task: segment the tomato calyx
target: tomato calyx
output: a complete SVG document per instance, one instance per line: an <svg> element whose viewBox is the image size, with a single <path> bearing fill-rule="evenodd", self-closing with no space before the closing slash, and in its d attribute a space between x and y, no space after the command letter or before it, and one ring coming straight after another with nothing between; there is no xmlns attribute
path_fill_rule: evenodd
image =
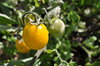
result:
<svg viewBox="0 0 100 66"><path fill-rule="evenodd" d="M25 24L29 23L27 22L33 23L36 24L34 23L39 24L39 22L43 22L43 20L41 16L34 12L30 12L32 13L25 13L22 18L24 23Z"/></svg>

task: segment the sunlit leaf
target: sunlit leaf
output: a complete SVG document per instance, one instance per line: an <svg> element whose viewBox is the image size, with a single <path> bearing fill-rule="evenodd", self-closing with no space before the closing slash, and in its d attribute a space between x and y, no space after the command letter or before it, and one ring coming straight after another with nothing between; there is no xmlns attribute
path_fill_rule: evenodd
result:
<svg viewBox="0 0 100 66"><path fill-rule="evenodd" d="M37 7L41 6L40 5L38 1L39 0L34 0L36 8Z"/></svg>
<svg viewBox="0 0 100 66"><path fill-rule="evenodd" d="M47 53L51 53L55 51L56 50L47 49L49 50L46 50Z"/></svg>
<svg viewBox="0 0 100 66"><path fill-rule="evenodd" d="M78 66L76 62L70 62L70 64L69 62L70 66Z"/></svg>
<svg viewBox="0 0 100 66"><path fill-rule="evenodd" d="M0 12L0 24L17 24L17 22L16 22L12 19L7 16L8 15L2 14Z"/></svg>

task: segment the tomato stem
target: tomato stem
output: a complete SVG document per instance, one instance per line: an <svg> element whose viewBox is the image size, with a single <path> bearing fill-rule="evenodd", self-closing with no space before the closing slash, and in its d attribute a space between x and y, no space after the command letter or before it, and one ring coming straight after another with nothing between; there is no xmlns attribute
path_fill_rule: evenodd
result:
<svg viewBox="0 0 100 66"><path fill-rule="evenodd" d="M59 53L56 48L55 51L58 57L61 62L61 63L65 63L68 64L68 62L67 62L61 58Z"/></svg>

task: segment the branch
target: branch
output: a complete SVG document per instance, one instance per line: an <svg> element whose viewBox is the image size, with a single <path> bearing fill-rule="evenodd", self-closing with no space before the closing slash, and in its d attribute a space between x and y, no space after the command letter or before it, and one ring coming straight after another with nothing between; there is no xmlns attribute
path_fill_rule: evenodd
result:
<svg viewBox="0 0 100 66"><path fill-rule="evenodd" d="M29 66L33 66L33 65L35 62L37 60L44 50L46 50L46 45L44 48L37 51L33 57L33 58L28 65Z"/></svg>
<svg viewBox="0 0 100 66"><path fill-rule="evenodd" d="M92 59L91 54L93 53L90 51L82 45L79 43L79 45L83 50L84 48L84 50L87 54L90 62Z"/></svg>

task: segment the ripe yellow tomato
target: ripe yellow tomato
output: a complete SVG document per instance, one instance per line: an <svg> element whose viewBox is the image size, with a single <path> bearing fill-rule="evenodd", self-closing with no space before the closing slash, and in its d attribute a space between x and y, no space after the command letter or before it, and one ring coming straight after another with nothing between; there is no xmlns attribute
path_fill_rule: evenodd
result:
<svg viewBox="0 0 100 66"><path fill-rule="evenodd" d="M43 48L47 45L49 37L48 35L49 33L45 25L43 24L38 25L27 23L25 27L24 28L23 33L23 37L22 35L23 39L27 45L28 46L32 49L34 50L38 50Z"/></svg>
<svg viewBox="0 0 100 66"><path fill-rule="evenodd" d="M23 40L16 40L16 47L18 51L22 53L26 53L29 52L30 48L25 44Z"/></svg>

